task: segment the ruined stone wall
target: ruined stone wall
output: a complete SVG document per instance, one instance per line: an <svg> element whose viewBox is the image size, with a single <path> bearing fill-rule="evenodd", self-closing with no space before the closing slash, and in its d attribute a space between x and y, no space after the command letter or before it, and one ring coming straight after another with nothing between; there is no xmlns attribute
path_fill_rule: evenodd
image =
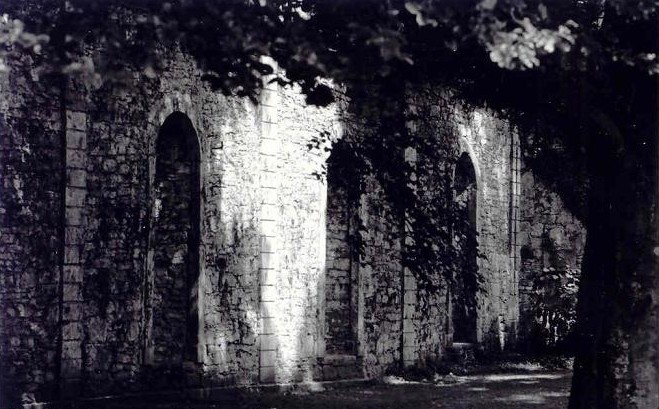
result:
<svg viewBox="0 0 659 409"><path fill-rule="evenodd" d="M261 382L289 382L322 378L323 374L317 360L324 355L323 336L323 317L326 238L325 206L327 189L324 179L314 176L321 172L328 153L322 150L309 150L308 145L312 138L327 130L336 139L340 132L337 107L319 108L305 105L303 96L296 89L270 86L265 101L268 107L263 115L273 122L272 128L262 135L262 151L273 158L264 163L265 170L271 170L274 175L263 172L261 177L267 179L272 188L267 199L264 195L262 212L269 214L261 232L269 232L264 250L271 251L267 257L267 264L262 264L262 271L268 275L260 281L264 289L261 293L262 311L268 311L262 318L263 328L268 334L262 336L260 342Z"/></svg>
<svg viewBox="0 0 659 409"><path fill-rule="evenodd" d="M267 89L258 108L246 100L226 98L210 91L196 76L191 63L180 56L173 56L171 65L155 83L138 76L128 89L140 89L141 93L125 94L121 89L93 91L81 111L89 115L87 138L92 149L87 166L87 200L88 224L84 234L87 241L84 271L85 307L82 376L87 394L110 393L131 388L172 386L167 374L185 386L209 386L291 381L311 372L313 349L317 336L316 311L318 277L320 273L321 203L324 186L312 174L323 160L305 148L311 134L332 124L317 125L319 118L331 118L326 111L303 107L292 90ZM153 356L157 314L153 312L154 287L157 283L154 256L147 253L153 196L155 142L159 127L168 115L178 110L189 117L199 137L201 165L201 234L199 292L199 342L197 358L180 368L161 366Z"/></svg>
<svg viewBox="0 0 659 409"><path fill-rule="evenodd" d="M540 276L554 271L563 272L570 270L578 277L581 270L581 265L586 239L586 232L583 224L567 207L559 195L549 190L539 178L535 176L531 169L525 168L523 172L521 181L522 193L519 243L521 248L520 285L520 337L527 338L534 318L531 301L533 297L534 283Z"/></svg>
<svg viewBox="0 0 659 409"><path fill-rule="evenodd" d="M364 253L360 261L359 275L362 282L363 300L363 329L362 348L365 376L371 377L380 375L396 363L400 362L402 357L401 347L403 334L402 321L403 284L402 249L402 216L388 205L382 188L372 175L364 175L360 214L363 226L361 237Z"/></svg>
<svg viewBox="0 0 659 409"><path fill-rule="evenodd" d="M153 79L135 70L120 83L96 84L92 77L74 77L63 84L63 100L33 80L27 71L13 71L1 78L2 167L2 326L2 387L36 393L38 401L52 398L59 381L64 396L112 394L158 388L236 385L379 376L402 361L407 364L439 357L452 338L450 284L443 279L457 272L452 248L454 167L461 154L468 153L476 174L479 269L485 283L478 297L478 341L503 346L515 340L518 310L515 226L510 211L515 199L513 152L516 130L492 111L468 109L444 90L419 89L409 108L421 115L409 128L421 140L433 140L433 150L412 147L419 171L409 179L420 193L419 205L432 212L445 232L437 240L446 257L437 260L435 278L439 286L431 292L421 289L411 270L402 267L407 245L404 211L392 207L375 175L360 175L355 182L355 212L361 225L349 228L362 251L346 265L328 265L338 229L330 208L345 205L321 176L327 152L307 147L311 139L325 132L335 141L349 131L365 137L378 137L337 104L326 108L308 107L298 89L268 84L258 106L245 99L221 96L202 81L190 58L170 49L167 68ZM168 195L160 187L158 137L162 124L175 112L188 118L198 140L199 202L194 205L191 190ZM554 216L553 196L534 182L522 196L529 203L521 219L528 225L561 223L563 213ZM178 265L195 254L181 247L194 230L183 215L197 205L199 212L198 274L188 287L173 270L163 273L162 260ZM355 346L336 350L327 340L346 332L331 326L335 300L348 318ZM156 211L164 202L183 212L160 227ZM351 281L336 299L331 284L338 271ZM188 302L195 302L196 332L181 315ZM556 232L553 240L567 252L565 237L574 233L566 228ZM178 296L179 310L165 313L167 293ZM198 340L196 351L181 352L181 337ZM172 220L185 220L177 230ZM182 173L193 174L192 163ZM177 357L168 363L165 355Z"/></svg>
<svg viewBox="0 0 659 409"><path fill-rule="evenodd" d="M357 180L354 177L350 178L349 156L342 150L339 144L335 144L327 165L326 245L325 284L325 349L327 354L356 353L355 324L353 320L356 310L353 298L353 290L357 289L357 284L353 272L353 265L358 263L356 232L355 225L360 222L354 217L357 205L356 194L350 193L360 186L350 186L350 182Z"/></svg>
<svg viewBox="0 0 659 409"><path fill-rule="evenodd" d="M468 107L446 89L418 88L410 92L418 119L414 121L411 130L424 141L428 138L435 138L423 161L424 174L420 171L418 184L425 202L441 210L436 217L447 233L454 230L452 194L455 165L461 154L467 153L475 169L477 194L476 226L479 253L478 270L484 282L477 296L477 342L497 348L514 341L516 336L518 311L517 276L513 265L514 247L511 242L511 203L513 196L511 186L512 173L511 148L516 130L504 119L500 118L491 110ZM407 324L411 336L417 340L410 344L420 352L409 356L410 362L431 350L436 355L441 348L451 343L453 331L450 316L451 307L447 292L440 292L420 301L418 291L414 289L408 297L419 307ZM445 277L460 273L452 243L455 238L450 232L443 240L445 257L437 262L438 275ZM409 277L410 285L415 286L414 277ZM449 291L451 283L443 283ZM430 301L430 308L425 307Z"/></svg>
<svg viewBox="0 0 659 409"><path fill-rule="evenodd" d="M0 73L0 394L0 407L8 407L13 404L8 398L25 393L25 399L50 399L56 394L59 360L58 346L63 242L64 166L64 139L62 117L61 93L38 76L30 60L12 61L11 69Z"/></svg>
<svg viewBox="0 0 659 409"><path fill-rule="evenodd" d="M515 343L518 323L518 281L516 268L513 263L517 252L514 240L514 229L511 216L511 206L515 198L511 183L514 177L511 156L512 145L518 131L507 121L497 117L494 112L486 109L468 110L466 106L461 112L458 129L463 142L463 150L469 153L476 168L477 186L477 222L479 254L479 271L484 279L484 289L478 301L479 319L479 341L502 348Z"/></svg>
<svg viewBox="0 0 659 409"><path fill-rule="evenodd" d="M308 149L310 138L329 131L336 138L341 133L336 106L323 109L306 106L298 90L268 86L258 107L244 99L228 98L213 92L199 79L190 60L172 50L169 67L155 79L136 71L121 84L96 84L91 77L76 77L66 82L62 111L57 106L39 129L54 133L61 129L55 119L62 112L67 144L55 151L41 133L23 130L29 120L16 114L12 138L35 137L34 143L4 138L7 156L48 150L50 158L22 168L25 176L43 168L43 173L28 182L20 180L8 160L4 184L16 190L16 195L3 194L3 204L20 197L21 184L39 180L43 189L33 186L22 194L47 196L30 198L30 204L47 212L36 221L22 220L13 236L23 239L49 235L49 246L57 247L58 234L66 235L64 260L57 259L58 250L35 253L31 259L52 272L38 272L43 285L33 291L49 292L50 298L44 301L39 293L26 293L32 286L26 281L7 282L2 305L10 305L11 297L49 311L40 328L39 310L30 316L17 306L16 315L42 338L29 338L10 318L3 322L4 339L14 343L2 349L12 381L3 380L3 388L18 379L20 391L36 390L39 401L52 397L56 379L61 381L63 396L88 396L180 386L210 386L343 378L379 374L400 358L401 276L400 235L384 222L386 213L376 181L364 181L367 192L360 200L370 231L364 240L368 249L362 270L356 268L352 318L358 347L350 357L333 360L324 348L325 271L326 182L313 174L321 173L327 153ZM188 117L199 139L200 181L200 235L198 293L199 342L196 358L183 359L183 365L171 365L162 359L162 345L176 346L181 328L163 332L163 315L158 310L159 288L169 279L156 266L162 260L176 260L179 246L157 246L154 216L157 205L168 201L157 188L157 136L162 123L175 111ZM48 360L24 364L17 356L24 341L34 355ZM60 293L57 283L47 286L47 277L57 280L63 267L65 290ZM26 89L24 106L32 105L39 94ZM59 301L67 306L61 326L57 314ZM14 226L8 219L3 222L3 240L14 240L4 233ZM34 250L26 243L8 248L21 252ZM49 341L39 353L40 341L61 338L62 346ZM11 119L12 106L5 105L2 117ZM8 264L27 257L12 253ZM3 87L3 94L14 95L16 90ZM183 295L175 281L170 289ZM52 387L44 388L39 384L50 381ZM7 269L19 274L13 263ZM15 209L7 203L4 213ZM182 326L180 318L173 325Z"/></svg>
<svg viewBox="0 0 659 409"><path fill-rule="evenodd" d="M415 171L409 177L419 198L417 210L430 218L422 223L432 222L439 227L440 235L433 240L431 245L439 247L440 258L433 261L433 270L429 280L436 288L425 288L409 268L405 268L404 285L404 341L403 348L405 365L417 364L420 360L441 358L444 347L450 344L451 329L449 295L451 286L447 278L453 274L454 262L450 246L452 170L451 162L458 149L452 113L445 105L445 101L437 99L425 89L417 89L409 101L408 112L418 118L409 124L409 130L419 145L410 147L406 153L406 159ZM414 239L414 225L406 233L405 252L409 253L413 246L423 245ZM412 221L408 215L408 222Z"/></svg>

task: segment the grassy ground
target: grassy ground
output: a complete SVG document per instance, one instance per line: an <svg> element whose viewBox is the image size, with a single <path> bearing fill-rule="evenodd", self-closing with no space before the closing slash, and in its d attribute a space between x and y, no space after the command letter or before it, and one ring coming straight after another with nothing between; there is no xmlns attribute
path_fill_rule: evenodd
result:
<svg viewBox="0 0 659 409"><path fill-rule="evenodd" d="M484 374L461 376L450 375L436 377L435 381L423 382L406 381L399 377L389 376L382 381L350 386L323 385L324 391L310 393L306 392L279 393L275 392L251 392L227 393L209 402L180 401L176 402L125 402L104 406L109 409L211 409L228 408L261 409L343 408L350 409L414 409L437 408L465 409L522 408L555 409L567 407L571 374L568 370L549 371L545 370L534 370L517 373Z"/></svg>

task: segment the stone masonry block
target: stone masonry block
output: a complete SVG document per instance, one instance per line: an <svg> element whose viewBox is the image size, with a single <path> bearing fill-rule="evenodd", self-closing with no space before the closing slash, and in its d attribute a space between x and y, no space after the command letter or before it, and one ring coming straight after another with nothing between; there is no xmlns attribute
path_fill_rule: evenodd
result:
<svg viewBox="0 0 659 409"><path fill-rule="evenodd" d="M270 171L262 171L259 176L260 186L263 188L269 188L276 189L280 187L280 177L277 173Z"/></svg>
<svg viewBox="0 0 659 409"><path fill-rule="evenodd" d="M265 204L277 204L279 196L279 190L275 187L262 187L262 203Z"/></svg>
<svg viewBox="0 0 659 409"><path fill-rule="evenodd" d="M265 285L275 285L277 282L277 270L270 268L260 268L259 271L259 276L260 274L259 280L260 284Z"/></svg>
<svg viewBox="0 0 659 409"><path fill-rule="evenodd" d="M79 211L79 208L70 208L66 209L68 210L66 214L66 225L71 226L81 226L84 224L84 220L85 218L81 211Z"/></svg>
<svg viewBox="0 0 659 409"><path fill-rule="evenodd" d="M67 145L67 149L85 150L87 147L87 137L86 132L74 129L67 129L66 134Z"/></svg>
<svg viewBox="0 0 659 409"><path fill-rule="evenodd" d="M66 164L68 168L84 168L86 165L86 156L84 151L77 149L66 149Z"/></svg>
<svg viewBox="0 0 659 409"><path fill-rule="evenodd" d="M68 187L66 190L66 205L69 207L82 207L84 204L86 196L87 191L81 188Z"/></svg>
<svg viewBox="0 0 659 409"><path fill-rule="evenodd" d="M69 169L67 173L67 185L73 187L86 187L86 177L87 175L85 170L81 169Z"/></svg>
<svg viewBox="0 0 659 409"><path fill-rule="evenodd" d="M82 319L82 314L83 304L80 302L63 302L63 319L66 321L78 321Z"/></svg>
<svg viewBox="0 0 659 409"><path fill-rule="evenodd" d="M81 343L78 341L63 341L62 344L62 359L65 360L72 360L70 359L80 360L82 357Z"/></svg>
<svg viewBox="0 0 659 409"><path fill-rule="evenodd" d="M64 341L71 340L81 340L83 332L83 327L82 323L78 322L71 322L63 325L62 330L62 338Z"/></svg>
<svg viewBox="0 0 659 409"><path fill-rule="evenodd" d="M65 252L64 263L67 264L76 264L80 263L80 252L81 246L74 245L70 245L65 247Z"/></svg>
<svg viewBox="0 0 659 409"><path fill-rule="evenodd" d="M263 301L278 301L280 298L277 289L274 285L261 285L260 288L260 299Z"/></svg>
<svg viewBox="0 0 659 409"><path fill-rule="evenodd" d="M416 304L417 300L417 294L416 290L409 290L404 292L404 303L407 304Z"/></svg>
<svg viewBox="0 0 659 409"><path fill-rule="evenodd" d="M262 220L261 223L261 231L262 235L269 237L273 237L276 236L279 231L279 226L278 226L276 221L270 220Z"/></svg>
<svg viewBox="0 0 659 409"><path fill-rule="evenodd" d="M271 317L261 318L261 334L264 335L270 335L275 333L276 331L276 320Z"/></svg>
<svg viewBox="0 0 659 409"><path fill-rule="evenodd" d="M261 220L276 220L280 217L279 212L279 210L277 206L272 204L263 204L261 208L260 213Z"/></svg>
<svg viewBox="0 0 659 409"><path fill-rule="evenodd" d="M260 265L262 269L276 269L279 265L279 260L276 253L268 252L261 252L260 255Z"/></svg>
<svg viewBox="0 0 659 409"><path fill-rule="evenodd" d="M260 351L259 352L259 366L262 367L266 367L275 366L276 363L277 353L275 350L262 350Z"/></svg>
<svg viewBox="0 0 659 409"><path fill-rule="evenodd" d="M262 383L274 383L275 381L275 367L273 366L265 367L263 366L259 368L259 381Z"/></svg>
<svg viewBox="0 0 659 409"><path fill-rule="evenodd" d="M267 301L261 300L260 304L259 305L259 314L262 318L271 317L275 317L275 313L276 303L271 301Z"/></svg>
<svg viewBox="0 0 659 409"><path fill-rule="evenodd" d="M66 110L66 118L67 128L81 131L85 131L87 128L87 115L83 112L74 111Z"/></svg>
<svg viewBox="0 0 659 409"><path fill-rule="evenodd" d="M73 284L63 283L63 299L66 301L83 301L82 288L82 284Z"/></svg>
<svg viewBox="0 0 659 409"><path fill-rule="evenodd" d="M279 138L263 137L260 144L260 154L268 156L276 156L279 152L281 148L281 142Z"/></svg>
<svg viewBox="0 0 659 409"><path fill-rule="evenodd" d="M264 123L277 123L278 119L278 111L276 107L272 106L262 106L261 115L261 121ZM266 92L265 89L264 92Z"/></svg>
<svg viewBox="0 0 659 409"><path fill-rule="evenodd" d="M79 265L66 265L63 267L64 283L81 283L83 278L82 271L82 267Z"/></svg>
<svg viewBox="0 0 659 409"><path fill-rule="evenodd" d="M419 358L418 351L418 347L416 346L407 346L403 348L403 359L407 365L414 362Z"/></svg>
<svg viewBox="0 0 659 409"><path fill-rule="evenodd" d="M72 226L67 226L65 229L65 244L69 245L70 244L83 244L83 238L84 240L83 233L84 231L82 227Z"/></svg>
<svg viewBox="0 0 659 409"><path fill-rule="evenodd" d="M407 332L403 334L403 345L406 346L418 346L418 340L415 332Z"/></svg>
<svg viewBox="0 0 659 409"><path fill-rule="evenodd" d="M280 98L278 90L278 84L274 82L269 82L270 79L274 78L274 74L268 76L264 78L264 83L263 90L261 94L261 104L268 106L276 106L277 103L279 103ZM263 62L271 66L276 72L276 63L268 57L264 57Z"/></svg>
<svg viewBox="0 0 659 409"><path fill-rule="evenodd" d="M279 346L279 337L274 334L262 334L259 341L260 343L260 351L276 351Z"/></svg>

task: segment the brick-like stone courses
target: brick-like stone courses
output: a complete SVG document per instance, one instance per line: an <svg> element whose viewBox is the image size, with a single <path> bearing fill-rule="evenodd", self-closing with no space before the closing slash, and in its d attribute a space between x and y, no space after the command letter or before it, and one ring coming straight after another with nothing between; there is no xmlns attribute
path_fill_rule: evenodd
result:
<svg viewBox="0 0 659 409"><path fill-rule="evenodd" d="M533 319L530 300L533 289L533 283L546 269L553 268L560 271L568 269L580 271L586 237L586 233L583 223L572 214L564 205L559 195L546 188L542 181L538 180L529 169L525 169L522 175L521 184L522 195L521 199L519 244L522 250L520 274L520 337L527 336Z"/></svg>
<svg viewBox="0 0 659 409"><path fill-rule="evenodd" d="M354 198L349 197L347 172L351 169L343 169L348 163L345 158L336 157L343 153L335 147L328 162L327 177L327 190L326 239L327 245L325 271L325 354L336 354L355 353L355 344L353 323L352 317L355 311L352 304L352 292L353 288L352 265L356 246L351 236L354 232L354 225L351 231L351 221L355 207Z"/></svg>
<svg viewBox="0 0 659 409"><path fill-rule="evenodd" d="M26 399L46 400L52 398L57 390L60 289L63 242L62 227L63 215L64 173L61 98L59 91L38 78L29 60L12 62L12 70L0 73L0 393L0 407L11 407L7 399L27 393Z"/></svg>
<svg viewBox="0 0 659 409"><path fill-rule="evenodd" d="M518 307L517 274L513 269L511 253L510 215L511 191L511 144L515 130L508 122L498 118L490 111L483 109L461 112L458 129L465 142L465 150L470 150L477 169L478 205L477 217L479 253L486 257L479 257L479 271L484 278L484 291L478 299L478 326L479 342L500 347L504 347L515 342L518 317Z"/></svg>
<svg viewBox="0 0 659 409"><path fill-rule="evenodd" d="M453 161L459 149L456 137L455 113L447 100L440 97L430 89L411 91L410 109L416 118L409 126L409 131L413 134L417 144L413 157L416 171L411 181L415 186L419 199L415 211L424 214L435 222L442 234L434 240L432 244L438 246L441 257L433 261L433 271L430 280L438 287L431 289L421 288L410 270L406 270L404 284L405 296L403 353L406 366L415 364L421 359L435 359L441 356L442 348L446 346L452 331L449 318L449 283L443 278L453 273L453 256L449 247L450 233L452 221L452 194ZM412 230L409 234L414 235Z"/></svg>
<svg viewBox="0 0 659 409"><path fill-rule="evenodd" d="M66 110L66 151L65 155L66 165L66 175L64 221L65 245L64 249L63 274L62 308L60 386L61 396L76 396L80 391L82 364L81 346L83 335L82 309L84 281L81 254L83 253L85 217L86 183L87 115L83 112Z"/></svg>
<svg viewBox="0 0 659 409"><path fill-rule="evenodd" d="M263 188L261 183L267 179L261 179L263 158L260 140L262 130L257 107L245 100L227 98L212 93L194 78L191 85L177 80L177 75L186 75L183 61L181 72L171 74L165 89L169 98L186 98L188 107L183 111L196 117L195 126L201 144L202 200L202 260L200 282L201 323L200 354L203 361L203 385L253 384L259 381L259 351L260 319L270 315L260 308L262 287L278 277L265 259L271 254L269 243L261 229L262 205L267 200L271 200L276 190Z"/></svg>
<svg viewBox="0 0 659 409"><path fill-rule="evenodd" d="M278 131L281 95L279 87L275 84L267 84L261 96L260 114L261 118L261 135L259 143L259 153L261 160L261 172L258 178L262 195L261 205L259 210L260 222L259 226L261 246L260 250L259 281L259 310L263 317L269 319L281 319L278 315L278 307L282 301L278 286L280 273L280 243L281 230L278 225L277 208L280 199L278 195L281 182L281 165L279 161L281 144ZM262 331L259 335L259 382L274 383L281 374L278 367L278 358L285 346L280 342L282 335L289 335L278 331L270 330L266 332Z"/></svg>
<svg viewBox="0 0 659 409"><path fill-rule="evenodd" d="M313 173L322 173L327 154L322 150L309 150L307 143L324 131L330 132L335 140L340 133L336 106L321 108L306 106L303 96L295 89L281 87L278 109L278 138L282 142L278 153L279 193L277 198L278 254L279 278L277 282L277 290L280 295L280 303L273 321L280 341L277 358L278 372L277 381L292 381L318 379L333 374L322 369L328 368L322 358L325 354L324 345L324 293L326 252L325 231L325 200L327 193L327 186L324 180L319 180Z"/></svg>
<svg viewBox="0 0 659 409"><path fill-rule="evenodd" d="M255 109L248 101L229 100L210 91L194 74L190 61L175 55L169 68L155 83L135 73L135 80L126 88L140 90L128 95L124 89L99 89L91 97L92 104L87 108L91 113L88 209L90 221L87 230L86 274L89 278L85 296L86 334L83 356L86 360L85 391L89 394L107 393L167 385L158 382L158 369L147 370L151 363L157 364L158 328L165 328L157 313L157 270L157 256L147 257L150 210L154 204L153 192L156 181L156 136L165 119L174 112L182 112L191 120L199 138L201 157L201 273L199 278L200 352L203 368L185 368L185 385L237 383L254 383L257 374L258 352L256 348L259 244L258 221L258 165L258 130L255 125Z"/></svg>
<svg viewBox="0 0 659 409"><path fill-rule="evenodd" d="M467 153L472 161L476 172L477 208L476 220L479 250L478 269L484 280L483 287L477 298L477 340L495 347L515 340L518 313L516 274L513 270L510 248L511 156L511 143L515 130L508 122L497 117L495 113L486 109L473 109L451 95L451 91L428 88L420 88L409 91L417 114L414 129L422 144L426 145L425 138L436 138L430 154L420 155L419 167L426 170L419 173L417 185L423 190L421 196L429 211L435 213L439 223L449 232L453 228L452 211L452 181L455 164L462 153ZM445 293L426 295L431 302L432 308L422 307L429 311L436 311L430 319L418 310L414 325L420 351L436 349L438 345L446 345L447 337L453 333L447 311L450 307ZM438 272L458 268L438 259ZM447 257L454 257L446 247ZM419 300L419 307L425 305Z"/></svg>
<svg viewBox="0 0 659 409"><path fill-rule="evenodd" d="M363 254L350 265L350 326L356 346L340 354L327 340L343 331L332 325L333 311L344 311L348 300L342 286L338 304L330 283L347 270L326 265L332 246L332 208L338 198L318 174L328 154L306 147L312 137L328 131L334 140L342 135L344 126L369 138L369 130L334 106L323 108L306 106L298 90L268 85L259 107L246 100L218 95L202 82L189 59L172 50L169 67L155 80L133 72L122 87L108 83L94 90L82 77L67 84L65 108L58 105L58 95L47 95L25 70L1 76L2 174L2 307L2 347L2 389L36 393L38 401L52 398L59 376L88 396L172 385L158 381L156 364L181 346L168 341L182 332L164 330L165 326L182 327L181 312L176 325L158 310L164 287L184 298L180 279L165 283L158 274L162 245L149 246L149 239L158 244L158 227L152 220L158 185L156 141L160 126L176 111L189 118L200 143L200 266L196 293L198 328L197 365L180 365L179 385L209 386L377 376L396 364L440 355L452 332L446 286L431 295L418 290L411 272L403 270L404 242L403 214L392 209L373 175L361 175L358 207ZM478 340L506 342L513 338L517 319L517 284L511 266L509 219L512 127L488 110L469 111L445 92L420 96L427 113L417 130L422 138L437 138L439 149L420 156L425 173L417 175L423 206L432 208L449 237L453 166L462 152L468 152L476 167L479 247L486 257L478 261L486 292L479 297ZM437 260L437 276L442 278L453 265ZM62 327L58 327L60 301L65 302ZM176 198L185 207L187 192ZM183 339L194 337L187 326ZM188 228L184 219L179 234Z"/></svg>
<svg viewBox="0 0 659 409"><path fill-rule="evenodd" d="M380 375L391 366L401 360L403 295L402 290L402 224L401 215L394 212L385 199L384 192L374 176L364 174L363 187L360 203L360 214L363 225L361 237L364 253L360 261L361 265L359 272L363 285L362 289L364 301L363 319L364 367L365 374L370 377Z"/></svg>
<svg viewBox="0 0 659 409"><path fill-rule="evenodd" d="M324 259L321 255L321 195L326 187L311 174L321 170L322 156L308 150L305 144L322 130L334 128L332 111L303 106L301 97L290 90L277 90L278 102L256 107L246 100L229 99L213 93L195 76L188 61L177 56L158 82L150 82L136 74L132 86L141 92L127 95L123 89L100 89L90 93L87 106L78 108L89 113L86 215L89 221L85 234L85 336L82 347L84 388L86 394L110 393L158 385L152 371L148 371L150 345L156 346L155 283L146 252L149 226L150 188L155 182L155 139L161 124L173 111L181 111L191 119L200 139L202 194L200 304L201 325L199 346L202 369L184 368L188 387L201 383L206 386L311 379L314 371L318 333L318 288ZM155 253L150 262L156 265Z"/></svg>
<svg viewBox="0 0 659 409"><path fill-rule="evenodd" d="M454 196L452 214L452 243L455 248L457 258L456 262L455 280L452 287L451 302L451 310L453 329L453 342L469 342L473 343L477 341L476 326L476 297L478 290L477 281L474 277L478 270L477 262L476 211L476 202L477 188L474 169L468 154L463 152L456 164L453 184Z"/></svg>

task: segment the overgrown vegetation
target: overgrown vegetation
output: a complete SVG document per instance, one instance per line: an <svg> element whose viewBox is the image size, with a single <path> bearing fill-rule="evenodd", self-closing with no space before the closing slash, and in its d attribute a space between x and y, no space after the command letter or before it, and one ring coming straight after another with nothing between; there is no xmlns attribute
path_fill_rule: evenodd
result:
<svg viewBox="0 0 659 409"><path fill-rule="evenodd" d="M535 351L553 352L560 354L569 354L573 352L574 332L576 321L576 313L577 295L579 283L579 271L567 268L562 270L557 270L550 266L535 276L531 301L531 306L534 316L534 320L530 336L531 348Z"/></svg>
<svg viewBox="0 0 659 409"><path fill-rule="evenodd" d="M326 105L336 99L325 79L341 84L350 98L360 99L372 84L386 91L370 99L383 114L373 141L360 139L352 147L379 179L398 210L415 191L404 182L408 167L402 153L410 141L401 107L407 85L428 83L451 86L465 100L503 110L531 135L543 123L541 138L557 137L567 149L585 160L589 183L586 204L588 239L581 282L577 332L579 338L572 407L631 407L639 399L647 399L648 384L638 384L630 361L650 361L653 347L643 345L644 335L656 329L656 297L651 293L656 284L656 194L657 137L656 133L657 1L593 0L550 2L531 0L435 1L268 0L215 2L210 0L165 2L144 0L129 4L140 11L134 18L121 11L128 5L124 1L93 2L82 0L12 1L3 4L0 32L0 66L6 68L29 53L45 73L90 75L98 85L119 80L126 67L139 69L145 78L154 78L166 65L168 52L179 47L194 58L209 84L225 93L257 98L263 75L274 71L261 57L272 57L287 75L274 80L284 84L298 84L311 104ZM432 250L418 259L433 262L433 246L418 246ZM427 214L418 212L417 225L428 225ZM427 270L416 268L419 277L429 282Z"/></svg>

